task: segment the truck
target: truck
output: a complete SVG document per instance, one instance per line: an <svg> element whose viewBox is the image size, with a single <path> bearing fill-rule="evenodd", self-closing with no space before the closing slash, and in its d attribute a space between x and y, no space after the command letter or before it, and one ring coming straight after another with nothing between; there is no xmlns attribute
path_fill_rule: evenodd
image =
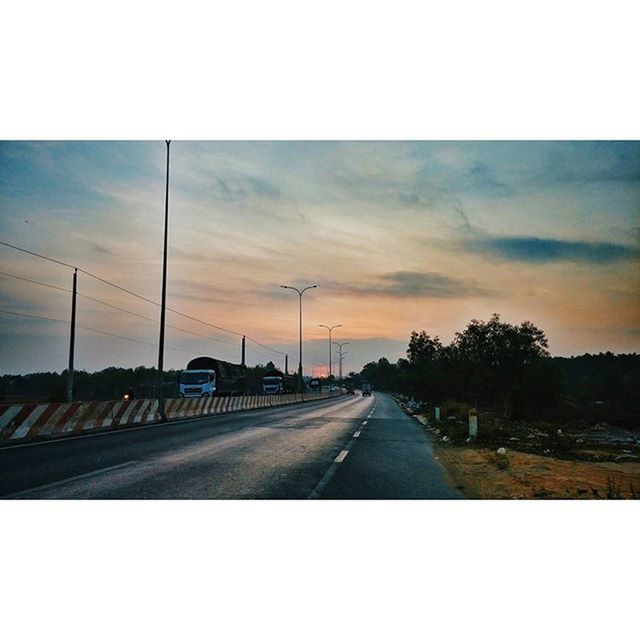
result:
<svg viewBox="0 0 640 640"><path fill-rule="evenodd" d="M363 382L361 386L362 394L362 396L371 396L372 386L371 384L367 382Z"/></svg>
<svg viewBox="0 0 640 640"><path fill-rule="evenodd" d="M247 373L245 365L232 363L207 356L201 356L190 361L185 370L181 371L179 377L179 389L180 397L185 398L246 395L247 385Z"/></svg>
<svg viewBox="0 0 640 640"><path fill-rule="evenodd" d="M295 376L277 370L273 370L265 373L262 379L262 393L268 395L294 393L295 391Z"/></svg>
<svg viewBox="0 0 640 640"><path fill-rule="evenodd" d="M321 391L321 383L320 379L316 378L313 378L309 380L309 388L311 392L315 392L320 393Z"/></svg>

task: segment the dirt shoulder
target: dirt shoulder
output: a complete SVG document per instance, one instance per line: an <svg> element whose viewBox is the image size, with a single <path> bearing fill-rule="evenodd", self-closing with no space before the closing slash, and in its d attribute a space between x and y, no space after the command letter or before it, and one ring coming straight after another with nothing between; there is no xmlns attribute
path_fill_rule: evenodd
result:
<svg viewBox="0 0 640 640"><path fill-rule="evenodd" d="M432 411L418 403L395 397L401 408L421 423L433 442L435 456L446 470L457 487L470 499L640 499L640 431L600 422L592 424L581 421L551 422L542 420L524 421L507 421L488 412L478 413L478 438L470 439L468 423L456 414L436 421Z"/></svg>
<svg viewBox="0 0 640 640"><path fill-rule="evenodd" d="M640 498L640 462L587 462L563 460L519 451L507 451L508 466L505 470L498 467L495 452L489 449L475 446L455 446L444 443L434 443L434 453L466 496L477 499L573 499Z"/></svg>

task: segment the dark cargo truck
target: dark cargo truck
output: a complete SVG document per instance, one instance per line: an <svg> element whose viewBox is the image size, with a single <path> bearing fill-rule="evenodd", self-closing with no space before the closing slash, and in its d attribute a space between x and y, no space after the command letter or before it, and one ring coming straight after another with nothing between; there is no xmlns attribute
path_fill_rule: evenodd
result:
<svg viewBox="0 0 640 640"><path fill-rule="evenodd" d="M295 392L295 376L283 373L277 370L272 370L265 373L262 379L262 393L266 395L293 393Z"/></svg>
<svg viewBox="0 0 640 640"><path fill-rule="evenodd" d="M206 356L202 356L192 360L188 363L187 368L180 373L180 396L185 398L194 397L204 397L245 395L247 388L247 373L245 365L231 363Z"/></svg>

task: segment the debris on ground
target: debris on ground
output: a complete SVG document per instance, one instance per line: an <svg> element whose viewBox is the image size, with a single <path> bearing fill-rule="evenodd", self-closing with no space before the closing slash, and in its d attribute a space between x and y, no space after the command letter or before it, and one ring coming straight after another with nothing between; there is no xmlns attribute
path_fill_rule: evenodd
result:
<svg viewBox="0 0 640 640"><path fill-rule="evenodd" d="M602 421L591 424L584 420L563 421L539 420L507 420L489 412L478 412L478 437L470 438L468 422L455 416L449 416L437 422L433 418L433 412L425 405L401 397L396 399L405 412L416 417L427 433L433 434L438 459L448 469L456 483L464 487L463 494L477 498L616 499L640 497L640 440L636 423L627 428Z"/></svg>
<svg viewBox="0 0 640 640"><path fill-rule="evenodd" d="M508 467L502 470L496 466L497 453L485 448L458 447L437 445L437 456L456 484L463 487L462 491L468 498L494 499L640 499L640 462L606 462L598 463L561 460L522 452L510 451L508 455Z"/></svg>

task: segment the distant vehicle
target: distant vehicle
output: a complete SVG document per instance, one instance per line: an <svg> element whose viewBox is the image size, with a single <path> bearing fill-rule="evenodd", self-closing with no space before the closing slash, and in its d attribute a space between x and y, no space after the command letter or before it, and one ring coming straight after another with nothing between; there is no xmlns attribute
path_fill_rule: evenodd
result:
<svg viewBox="0 0 640 640"><path fill-rule="evenodd" d="M315 392L320 393L321 391L321 383L319 379L317 378L311 378L309 382L309 387L312 392Z"/></svg>
<svg viewBox="0 0 640 640"><path fill-rule="evenodd" d="M123 401L127 402L132 400L135 399L135 393L133 389L134 388L129 388L125 393L123 396Z"/></svg>
<svg viewBox="0 0 640 640"><path fill-rule="evenodd" d="M180 397L185 398L223 396L246 395L247 379L246 366L228 362L205 356L193 359L189 362L186 369L180 372L179 381Z"/></svg>
<svg viewBox="0 0 640 640"><path fill-rule="evenodd" d="M277 370L266 372L262 379L262 393L266 395L293 393L295 392L295 376L293 375L283 373Z"/></svg>
<svg viewBox="0 0 640 640"><path fill-rule="evenodd" d="M371 396L372 387L370 383L362 383L361 387L363 396Z"/></svg>
<svg viewBox="0 0 640 640"><path fill-rule="evenodd" d="M349 395L355 395L355 389L352 385L348 385L346 388L346 394Z"/></svg>

